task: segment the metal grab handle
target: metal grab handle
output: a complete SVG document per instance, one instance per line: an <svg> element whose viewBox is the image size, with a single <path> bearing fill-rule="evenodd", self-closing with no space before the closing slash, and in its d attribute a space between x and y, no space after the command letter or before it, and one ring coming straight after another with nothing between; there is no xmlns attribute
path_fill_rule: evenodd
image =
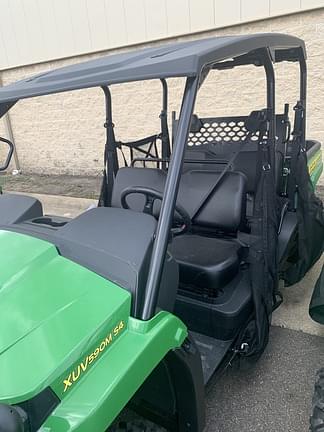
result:
<svg viewBox="0 0 324 432"><path fill-rule="evenodd" d="M3 142L8 145L9 149L9 151L5 162L4 165L0 166L0 172L3 171L4 171L8 168L12 158L14 150L14 146L12 142L2 137L0 137L0 142Z"/></svg>

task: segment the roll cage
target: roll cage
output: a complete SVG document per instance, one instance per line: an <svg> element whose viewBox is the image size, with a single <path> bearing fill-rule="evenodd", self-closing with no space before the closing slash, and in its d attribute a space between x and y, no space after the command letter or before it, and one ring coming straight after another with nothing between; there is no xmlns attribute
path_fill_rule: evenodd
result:
<svg viewBox="0 0 324 432"><path fill-rule="evenodd" d="M148 274L144 304L140 319L149 320L155 313L163 264L169 240L169 236L179 185L197 92L211 69L222 70L248 64L264 67L267 85L267 104L264 121L265 126L262 149L262 171L270 170L274 163L274 151L276 135L275 106L275 77L273 63L285 61L298 62L300 69L300 97L295 109L295 118L293 136L295 143L292 153L286 163L292 164L292 160L297 157L299 151L305 151L306 147L305 133L306 109L306 67L304 42L297 38L280 34L260 34L256 35L213 38L199 41L182 43L101 58L81 64L67 67L18 82L0 89L0 118L20 99L85 88L100 86L104 91L106 103L106 120L105 124L107 135L105 150L105 167L103 187L101 195L101 205L110 205L113 181L118 169L117 148L129 147L132 158L135 151L144 153L144 159L153 160L168 171ZM132 143L117 142L114 133L111 96L109 86L113 84L148 79L159 79L162 85L161 133ZM168 89L166 79L172 77L186 77L186 83L172 150L171 146L167 121ZM290 206L294 206L295 186L291 181L287 188ZM161 158L158 157L157 140L161 140ZM144 145L148 146L148 150L143 150Z"/></svg>

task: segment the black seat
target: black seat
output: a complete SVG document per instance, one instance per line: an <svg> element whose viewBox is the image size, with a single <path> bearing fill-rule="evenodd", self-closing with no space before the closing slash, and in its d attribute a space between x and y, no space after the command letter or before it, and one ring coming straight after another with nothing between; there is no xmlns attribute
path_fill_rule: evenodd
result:
<svg viewBox="0 0 324 432"><path fill-rule="evenodd" d="M180 266L180 285L187 285L214 290L219 290L237 275L240 262L240 246L231 239L245 222L246 194L246 178L243 174L235 172L227 172L214 192L210 193L220 173L215 171L198 171L194 170L183 173L180 184L177 202L184 207L192 218L193 226L196 234L187 234L174 238L169 250ZM120 197L122 190L129 186L149 186L163 192L166 175L161 170L145 168L125 168L118 171L115 182L112 202L113 206L120 207ZM144 204L144 199L141 195L133 194L127 201L133 210L142 211ZM195 214L203 202L201 209L195 217Z"/></svg>
<svg viewBox="0 0 324 432"><path fill-rule="evenodd" d="M241 173L231 171L226 173L215 191L209 197L209 193L212 189L221 172L202 170L193 170L187 172L182 175L179 188L177 203L187 210L188 214L192 218L195 214L198 208L205 201L199 213L194 217L193 224L197 226L208 228L214 233L215 229L227 232L235 232L245 222L245 212L246 196L245 192L246 184L246 177ZM166 179L166 173L158 169L152 168L121 168L118 172L115 180L112 198L112 207L121 207L121 194L124 189L131 186L145 186L153 188L163 193ZM142 211L144 207L145 199L143 195L134 193L127 198L127 202L132 210L138 211ZM160 204L156 201L155 211L157 217Z"/></svg>
<svg viewBox="0 0 324 432"><path fill-rule="evenodd" d="M179 264L180 272L180 282L183 288L197 288L205 294L213 297L238 274L242 247L232 238L245 222L246 177L240 173L228 172L224 180L218 186L215 192L209 197L202 210L193 221L194 226L199 234L199 229L212 230L218 237L194 234L189 234L176 237L170 247L171 253ZM219 173L215 173L217 179Z"/></svg>
<svg viewBox="0 0 324 432"><path fill-rule="evenodd" d="M215 238L210 238L197 235L185 235L176 238L170 248L173 256L178 262L180 270L180 278L181 284L190 287L197 287L201 290L206 290L212 296L230 282L237 273L240 262L240 246L233 241L226 240Z"/></svg>

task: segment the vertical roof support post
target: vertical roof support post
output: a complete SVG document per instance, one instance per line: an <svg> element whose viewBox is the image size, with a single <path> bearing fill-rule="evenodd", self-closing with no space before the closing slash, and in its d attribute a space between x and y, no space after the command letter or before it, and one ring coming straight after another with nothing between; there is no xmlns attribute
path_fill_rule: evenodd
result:
<svg viewBox="0 0 324 432"><path fill-rule="evenodd" d="M187 78L181 109L178 127L168 172L156 233L147 280L144 304L141 319L148 320L154 315L159 293L159 288L164 261L170 236L170 230L173 218L181 174L185 151L195 101L198 88L199 76Z"/></svg>
<svg viewBox="0 0 324 432"><path fill-rule="evenodd" d="M269 161L272 167L274 167L275 159L275 140L276 132L275 109L275 77L272 59L269 49L265 48L261 50L263 59L263 65L265 70L267 83L267 113L269 125L268 128L268 143L271 145L268 145L269 157Z"/></svg>
<svg viewBox="0 0 324 432"><path fill-rule="evenodd" d="M300 77L300 103L301 101L303 111L302 120L301 146L302 150L306 151L306 111L307 89L307 68L306 61L303 50L299 48L300 55L299 59Z"/></svg>
<svg viewBox="0 0 324 432"><path fill-rule="evenodd" d="M299 99L294 107L295 114L294 119L294 125L292 135L293 136L291 149L290 176L289 174L288 189L289 205L290 209L296 210L298 206L298 201L297 186L298 182L296 169L297 165L297 161L301 152L306 153L306 104L307 82L307 69L304 51L300 48L298 53L298 57L300 74L300 92Z"/></svg>
<svg viewBox="0 0 324 432"><path fill-rule="evenodd" d="M168 88L166 80L163 78L159 81L161 81L163 93L162 98L162 109L160 115L161 126L161 130L162 160L163 158L162 165L162 169L166 171L167 164L165 160L170 157L171 150L170 145L170 140L168 126L168 121L167 117L168 113Z"/></svg>

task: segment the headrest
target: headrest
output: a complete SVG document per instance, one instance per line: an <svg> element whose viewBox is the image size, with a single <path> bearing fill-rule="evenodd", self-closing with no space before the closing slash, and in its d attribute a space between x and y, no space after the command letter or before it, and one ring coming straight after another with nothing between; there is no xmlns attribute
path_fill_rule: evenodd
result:
<svg viewBox="0 0 324 432"><path fill-rule="evenodd" d="M202 120L195 114L193 114L191 120L190 128L190 132L195 133L199 132L203 124Z"/></svg>
<svg viewBox="0 0 324 432"><path fill-rule="evenodd" d="M251 133L255 133L261 129L262 123L264 123L267 117L267 111L268 110L264 109L263 110L253 111L251 112L245 121L244 125L245 125L246 130Z"/></svg>

